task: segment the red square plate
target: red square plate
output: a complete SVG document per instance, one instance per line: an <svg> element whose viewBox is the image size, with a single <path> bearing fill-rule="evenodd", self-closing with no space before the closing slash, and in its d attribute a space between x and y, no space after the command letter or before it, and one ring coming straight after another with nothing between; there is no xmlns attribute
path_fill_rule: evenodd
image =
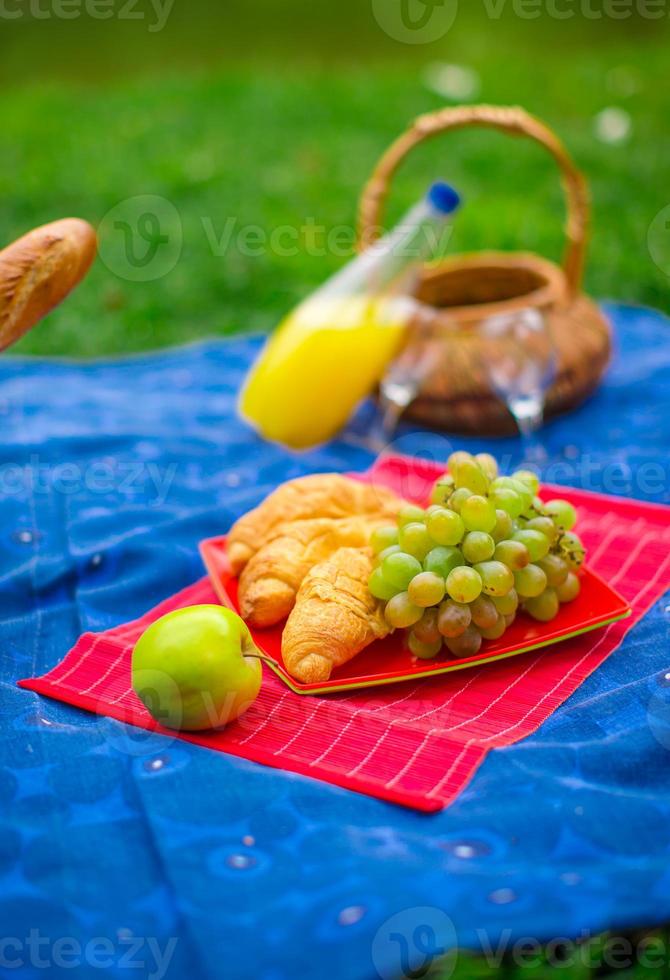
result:
<svg viewBox="0 0 670 980"><path fill-rule="evenodd" d="M317 694L356 689L432 676L510 657L553 644L609 624L630 615L631 609L627 602L599 576L587 567L581 572L582 588L577 599L562 606L557 617L551 623L539 623L522 613L500 639L484 641L477 656L455 660L443 653L433 660L417 660L405 646L402 631L374 643L346 664L336 670L327 682L315 684L301 684L291 677L284 667L281 655L281 639L284 623L268 629L251 631L256 645L271 661L270 665L284 683L298 694ZM238 613L237 579L232 576L226 553L226 536L201 541L200 551L213 587L222 603ZM415 488L403 487L403 496L425 505L426 492L419 492L420 480ZM374 474L375 483L385 482L387 467L380 467ZM355 475L360 479L371 479L371 474ZM433 481L441 470L431 475Z"/></svg>

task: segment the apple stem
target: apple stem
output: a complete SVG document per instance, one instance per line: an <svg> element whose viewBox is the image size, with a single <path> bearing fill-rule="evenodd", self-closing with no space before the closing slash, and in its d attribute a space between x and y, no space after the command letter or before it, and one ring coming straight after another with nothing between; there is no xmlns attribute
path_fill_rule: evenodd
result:
<svg viewBox="0 0 670 980"><path fill-rule="evenodd" d="M276 661L269 657L257 651L246 653L243 656L251 658L258 659L270 666L276 666Z"/></svg>

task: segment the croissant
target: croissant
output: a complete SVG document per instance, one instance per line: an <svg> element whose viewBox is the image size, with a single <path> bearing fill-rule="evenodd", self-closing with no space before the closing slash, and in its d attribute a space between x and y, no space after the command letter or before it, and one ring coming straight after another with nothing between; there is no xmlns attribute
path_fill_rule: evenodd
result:
<svg viewBox="0 0 670 980"><path fill-rule="evenodd" d="M281 525L264 545L250 559L240 575L238 597L242 616L252 626L261 628L271 626L286 618L293 607L298 589L305 576L313 566L325 560L341 547L366 547L372 530L390 518L364 516L336 519L322 518L294 521Z"/></svg>
<svg viewBox="0 0 670 980"><path fill-rule="evenodd" d="M228 536L227 551L233 574L238 575L250 559L269 539L278 526L290 521L317 518L340 518L370 514L394 517L402 503L389 489L357 481L339 474L316 474L293 480L283 484L266 498L258 507L241 517L233 526Z"/></svg>
<svg viewBox="0 0 670 980"><path fill-rule="evenodd" d="M326 681L334 668L347 662L375 640L385 637L392 631L384 619L382 603L370 594L367 583L373 568L372 551L368 548L341 548L325 561L313 567L306 575L297 594L295 605L287 620L282 639L282 654L285 667L292 676L303 683L312 683Z"/></svg>

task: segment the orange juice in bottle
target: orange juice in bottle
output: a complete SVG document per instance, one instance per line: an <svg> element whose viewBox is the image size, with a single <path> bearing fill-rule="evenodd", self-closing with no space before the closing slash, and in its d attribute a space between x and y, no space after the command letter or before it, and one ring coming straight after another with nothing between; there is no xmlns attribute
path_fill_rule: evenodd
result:
<svg viewBox="0 0 670 980"><path fill-rule="evenodd" d="M264 348L246 380L240 403L241 413L266 438L300 450L325 442L340 430L362 399L373 390L403 343L406 328L417 305L410 295L420 265L435 244L435 235L459 205L459 197L449 185L437 183L392 232L366 250L298 306L281 323Z"/></svg>

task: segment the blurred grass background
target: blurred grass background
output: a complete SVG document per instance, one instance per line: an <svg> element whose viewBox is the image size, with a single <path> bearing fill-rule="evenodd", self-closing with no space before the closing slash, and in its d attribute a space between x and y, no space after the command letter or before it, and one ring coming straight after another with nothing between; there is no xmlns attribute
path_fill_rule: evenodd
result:
<svg viewBox="0 0 670 980"><path fill-rule="evenodd" d="M586 286L593 295L668 307L668 275L653 262L646 243L650 223L668 201L670 91L666 81L670 6L662 19L577 16L564 20L520 17L512 4L467 0L445 37L431 44L402 44L380 29L370 0L341 0L336 4L247 0L175 0L163 31L149 30L158 20L148 0L137 0L144 20L38 19L28 16L0 21L0 160L0 225L5 243L36 225L72 213L98 224L118 202L143 194L161 195L177 207L183 231L183 253L173 269L153 282L131 282L119 275L114 257L122 239L104 242L108 264L99 259L83 286L17 347L17 351L89 356L141 350L239 330L270 330L286 310L345 260L301 244L294 254L245 254L236 233L245 226L302 228L307 223L354 228L358 193L380 154L417 114L461 101L521 104L555 128L591 181L595 212ZM449 248L454 251L495 247L531 249L558 259L562 245L563 201L554 165L539 147L484 131L448 135L419 150L398 174L387 221L397 219L437 175L455 182L467 199ZM618 142L604 142L601 112L614 108L630 121L630 132ZM230 245L217 255L210 242L233 227ZM597 10L597 0L574 0L573 11Z"/></svg>

